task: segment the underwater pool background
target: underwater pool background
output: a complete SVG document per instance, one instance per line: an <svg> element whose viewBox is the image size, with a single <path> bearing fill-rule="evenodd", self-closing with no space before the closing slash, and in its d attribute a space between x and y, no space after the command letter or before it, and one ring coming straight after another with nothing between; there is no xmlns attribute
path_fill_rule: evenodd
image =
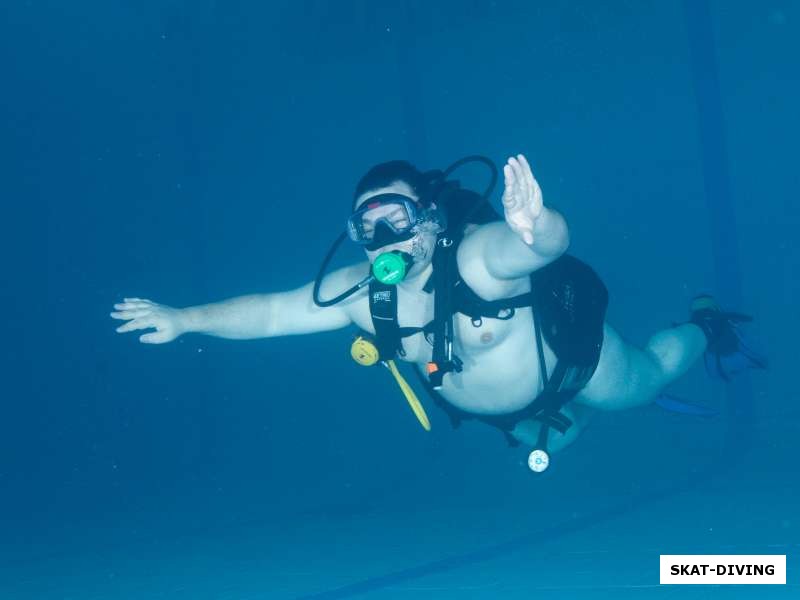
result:
<svg viewBox="0 0 800 600"><path fill-rule="evenodd" d="M800 3L588 2L260 3L202 2L9 2L0 7L3 89L4 230L4 417L0 425L0 598L272 598L312 596L393 598L412 597L792 597L796 592L800 538L795 348L798 325L797 167ZM244 343L190 336L153 348L116 334L107 313L122 296L141 296L178 307L308 282L344 220L354 182L370 164L401 156L432 169L474 152L501 161L516 152L526 152L548 203L566 214L574 253L596 267L612 294L608 320L626 337L641 344L656 329L685 318L689 299L698 291L716 291L757 317L752 331L770 356L770 371L723 385L694 368L673 393L720 408L724 416L709 422L664 413L657 406L600 417L542 478L526 471L524 450L509 450L498 433L470 422L452 432L444 415L432 408L433 432L425 435L381 372L360 371L348 357L349 332ZM680 553L787 553L789 586L778 588L658 588L658 555ZM707 24L715 74L690 42ZM463 177L478 186L482 172Z"/></svg>

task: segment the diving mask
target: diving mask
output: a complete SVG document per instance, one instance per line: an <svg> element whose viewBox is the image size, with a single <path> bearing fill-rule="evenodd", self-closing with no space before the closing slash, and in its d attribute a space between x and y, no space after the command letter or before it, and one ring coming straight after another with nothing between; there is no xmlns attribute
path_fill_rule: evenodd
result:
<svg viewBox="0 0 800 600"><path fill-rule="evenodd" d="M391 193L378 195L367 201L351 215L347 222L347 235L354 242L365 247L369 250L376 250L381 247L394 243L398 243L412 238L414 234L413 229L419 220L420 210L415 202L407 196Z"/></svg>

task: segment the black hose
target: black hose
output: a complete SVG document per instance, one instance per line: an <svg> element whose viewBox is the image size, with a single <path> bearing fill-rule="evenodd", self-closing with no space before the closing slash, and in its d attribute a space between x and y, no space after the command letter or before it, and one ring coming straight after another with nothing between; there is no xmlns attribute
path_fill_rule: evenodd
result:
<svg viewBox="0 0 800 600"><path fill-rule="evenodd" d="M322 300L319 295L321 284L327 270L328 266L339 247L347 236L344 231L335 241L329 250L320 268L314 283L313 292L313 300L316 305L320 307L328 307L337 304L351 295L369 283L375 277L371 274L363 279L357 284L330 300Z"/></svg>

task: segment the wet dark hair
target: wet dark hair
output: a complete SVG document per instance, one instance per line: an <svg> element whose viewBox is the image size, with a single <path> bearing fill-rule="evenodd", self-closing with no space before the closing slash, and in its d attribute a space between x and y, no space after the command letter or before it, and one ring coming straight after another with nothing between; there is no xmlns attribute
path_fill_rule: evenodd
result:
<svg viewBox="0 0 800 600"><path fill-rule="evenodd" d="M418 197L422 198L427 183L424 174L409 162L402 160L394 160L379 164L373 167L359 180L354 192L352 209L355 209L355 204L358 198L366 192L380 188L386 187L396 182L401 181L407 183L414 191Z"/></svg>

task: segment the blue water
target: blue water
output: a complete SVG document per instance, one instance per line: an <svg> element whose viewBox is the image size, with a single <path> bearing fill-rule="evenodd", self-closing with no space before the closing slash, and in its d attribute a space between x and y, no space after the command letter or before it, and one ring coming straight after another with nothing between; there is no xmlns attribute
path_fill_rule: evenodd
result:
<svg viewBox="0 0 800 600"><path fill-rule="evenodd" d="M790 598L798 595L800 560L800 487L795 345L800 326L797 141L800 137L800 5L796 2L454 2L188 2L28 2L0 5L2 207L3 417L0 421L0 598L20 600L352 598ZM594 266L610 290L609 322L627 339L641 345L658 329L686 319L689 299L706 290L756 319L749 332L769 356L771 370L739 376L732 384L711 380L699 364L670 391L720 412L711 420L671 414L656 406L603 415L539 477L526 470L526 449L508 449L500 433L473 422L453 432L445 415L428 403L433 430L425 434L382 372L360 369L349 359L350 332L241 342L191 335L161 346L140 345L135 334L119 335L107 313L126 295L181 307L252 293L290 289L308 282L345 221L354 184L371 164L405 157L424 169L441 168L465 154L484 153L499 163L521 151L528 157L548 204L566 215L574 253ZM788 586L658 586L659 554L787 554ZM482 172L465 172L463 183L480 187Z"/></svg>

